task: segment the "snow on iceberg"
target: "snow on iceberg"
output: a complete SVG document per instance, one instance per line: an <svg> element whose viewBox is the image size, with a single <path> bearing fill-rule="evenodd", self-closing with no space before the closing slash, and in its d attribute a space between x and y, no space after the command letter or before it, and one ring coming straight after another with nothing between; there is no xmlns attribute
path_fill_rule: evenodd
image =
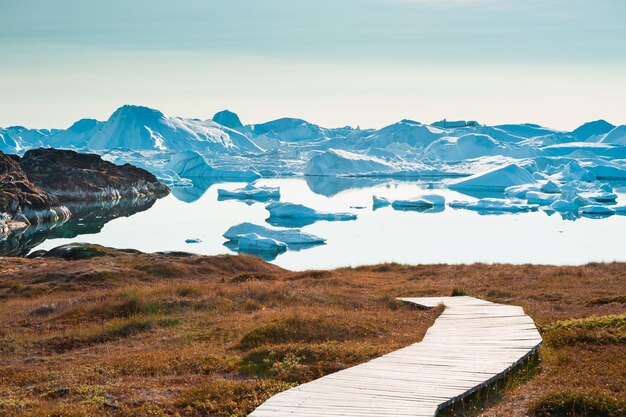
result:
<svg viewBox="0 0 626 417"><path fill-rule="evenodd" d="M357 215L352 213L327 213L318 211L300 204L280 202L274 202L265 207L270 213L269 219L267 219L268 223L276 226L291 227L302 227L313 223L320 220L331 221L339 221L356 220Z"/></svg>
<svg viewBox="0 0 626 417"><path fill-rule="evenodd" d="M538 182L535 178L529 171L515 164L511 164L506 166L497 168L470 176L452 184L449 188L456 190L484 191L495 192L503 192L509 187L526 184L534 184Z"/></svg>
<svg viewBox="0 0 626 417"><path fill-rule="evenodd" d="M95 149L128 148L138 150L185 150L189 149L219 153L231 153L262 152L262 150L243 134L209 120L188 119L176 117L167 117L160 111L140 106L125 105L116 110L112 115L98 130L88 142L88 148Z"/></svg>
<svg viewBox="0 0 626 417"><path fill-rule="evenodd" d="M210 166L204 157L197 152L192 150L188 150L174 154L165 168L174 172L179 176L185 178L209 178L227 181L248 181L260 178L260 174L253 170L246 170L240 171L217 169Z"/></svg>
<svg viewBox="0 0 626 417"><path fill-rule="evenodd" d="M621 145L626 145L626 125L621 125L614 128L603 136L600 140L601 143L607 143Z"/></svg>
<svg viewBox="0 0 626 417"><path fill-rule="evenodd" d="M488 135L471 133L458 137L445 137L432 142L424 151L424 155L434 160L451 161L456 161L475 158L483 156L498 155L507 155L511 150Z"/></svg>
<svg viewBox="0 0 626 417"><path fill-rule="evenodd" d="M281 253L287 251L287 244L271 238L261 236L255 233L251 233L238 236L238 247L240 251L253 254L260 252Z"/></svg>
<svg viewBox="0 0 626 417"><path fill-rule="evenodd" d="M233 190L219 189L217 191L218 195L218 199L232 199L247 200L266 201L275 199L276 200L280 200L280 187L264 187L262 186L258 187L253 184L247 184L245 187Z"/></svg>
<svg viewBox="0 0 626 417"><path fill-rule="evenodd" d="M334 149L330 149L323 153L318 155L310 159L304 171L305 175L315 176L374 175L378 173L390 173L395 170L393 165L375 157L357 154L346 151Z"/></svg>
<svg viewBox="0 0 626 417"><path fill-rule="evenodd" d="M474 202L464 201L453 201L448 204L452 208L472 210L483 213L516 213L533 211L537 210L539 206L535 204L518 203L511 201L502 199L490 198L484 198Z"/></svg>

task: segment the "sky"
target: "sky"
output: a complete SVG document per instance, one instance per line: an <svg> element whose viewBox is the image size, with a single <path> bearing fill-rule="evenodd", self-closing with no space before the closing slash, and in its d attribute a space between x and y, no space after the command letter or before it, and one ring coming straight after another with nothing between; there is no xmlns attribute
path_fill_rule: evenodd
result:
<svg viewBox="0 0 626 417"><path fill-rule="evenodd" d="M106 119L122 104L146 105L170 115L207 119L224 108L237 112L245 123L256 123L287 116L298 117L329 127L343 126L380 127L405 118L426 122L444 119L470 119L489 124L532 122L567 131L587 121L603 118L615 124L626 124L626 0L123 0L0 0L0 126L20 125L42 128L64 128L80 118Z"/></svg>

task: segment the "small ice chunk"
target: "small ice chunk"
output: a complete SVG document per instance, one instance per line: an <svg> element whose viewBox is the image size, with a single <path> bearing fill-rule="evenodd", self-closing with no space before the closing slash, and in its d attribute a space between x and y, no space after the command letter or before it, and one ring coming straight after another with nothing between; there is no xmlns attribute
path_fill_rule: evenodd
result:
<svg viewBox="0 0 626 417"><path fill-rule="evenodd" d="M391 205L391 201L388 199L383 197L379 197L375 195L373 197L373 207L374 209L384 207Z"/></svg>
<svg viewBox="0 0 626 417"><path fill-rule="evenodd" d="M243 200L248 199L260 201L265 201L275 199L280 199L280 187L258 187L252 184L245 185L245 187L233 190L219 189L217 190L219 199L241 199Z"/></svg>
<svg viewBox="0 0 626 417"><path fill-rule="evenodd" d="M432 194L434 195L424 195L417 197L413 199L405 200L396 200L391 203L392 207L397 210L425 210L430 209L436 207L440 207L445 206L445 198L441 196Z"/></svg>
<svg viewBox="0 0 626 417"><path fill-rule="evenodd" d="M492 198L485 198L474 202L462 201L453 201L449 203L449 206L453 208L459 208L488 213L508 212L513 213L533 211L537 210L539 206L535 204L518 203L508 200Z"/></svg>
<svg viewBox="0 0 626 417"><path fill-rule="evenodd" d="M203 242L202 241L202 240L198 238L190 238L185 240L185 243L190 244L194 244Z"/></svg>

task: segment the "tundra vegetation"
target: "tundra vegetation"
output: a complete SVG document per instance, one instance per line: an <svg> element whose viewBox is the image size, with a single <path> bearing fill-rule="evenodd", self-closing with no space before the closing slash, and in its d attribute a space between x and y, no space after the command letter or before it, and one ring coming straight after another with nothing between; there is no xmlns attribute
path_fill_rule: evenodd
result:
<svg viewBox="0 0 626 417"><path fill-rule="evenodd" d="M501 388L496 401L452 411L454 415L515 416L625 416L626 364L626 263L597 263L574 267L519 265L429 265L409 266L390 264L323 271L290 272L248 256L219 256L215 257L128 253L96 247L85 260L0 258L0 416L244 416L271 395L295 385L368 360L420 340L442 310L422 310L396 300L403 296L472 295L496 302L522 306L535 319L545 340L529 377L512 381Z"/></svg>

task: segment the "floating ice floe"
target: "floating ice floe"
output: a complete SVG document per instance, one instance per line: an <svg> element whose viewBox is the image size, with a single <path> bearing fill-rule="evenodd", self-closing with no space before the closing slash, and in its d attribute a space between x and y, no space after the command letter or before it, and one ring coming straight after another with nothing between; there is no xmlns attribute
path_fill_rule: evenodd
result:
<svg viewBox="0 0 626 417"><path fill-rule="evenodd" d="M201 239L197 238L190 238L185 240L185 243L190 244L194 244L201 243L202 241Z"/></svg>
<svg viewBox="0 0 626 417"><path fill-rule="evenodd" d="M592 215L599 216L609 216L615 214L615 211L611 208L607 206L594 204L596 205L590 205L584 206L579 209L582 214Z"/></svg>
<svg viewBox="0 0 626 417"><path fill-rule="evenodd" d="M518 203L508 200L492 198L486 198L471 202L467 201L451 201L448 205L453 208L464 209L487 213L514 213L534 211L538 209L539 205L535 204Z"/></svg>
<svg viewBox="0 0 626 417"><path fill-rule="evenodd" d="M373 208L375 209L388 206L391 205L391 201L388 199L383 197L379 197L375 195L373 197Z"/></svg>
<svg viewBox="0 0 626 417"><path fill-rule="evenodd" d="M252 184L245 185L245 187L233 190L219 189L217 191L219 199L234 199L247 200L266 201L274 199L280 199L280 187L264 187L262 186L258 187Z"/></svg>
<svg viewBox="0 0 626 417"><path fill-rule="evenodd" d="M357 215L352 213L327 213L318 211L300 204L280 202L274 202L265 207L271 215L267 221L272 225L288 227L302 227L321 220L326 221L339 221L356 220Z"/></svg>
<svg viewBox="0 0 626 417"><path fill-rule="evenodd" d="M254 233L262 237L273 239L277 241L282 242L288 245L289 249L295 249L299 247L319 245L325 243L326 239L304 232L298 229L286 229L278 230L246 222L231 227L222 235L232 243L238 243L241 236Z"/></svg>
<svg viewBox="0 0 626 417"><path fill-rule="evenodd" d="M441 196L437 195L423 195L412 199L404 200L394 200L391 205L395 210L408 211L412 210L419 211L425 211L433 209L443 209L445 206L445 198Z"/></svg>
<svg viewBox="0 0 626 417"><path fill-rule="evenodd" d="M450 188L456 190L460 190L498 192L503 192L509 187L527 184L534 184L538 182L536 178L527 170L515 164L511 164L506 166L497 168L484 172L479 173L463 179L451 185Z"/></svg>

